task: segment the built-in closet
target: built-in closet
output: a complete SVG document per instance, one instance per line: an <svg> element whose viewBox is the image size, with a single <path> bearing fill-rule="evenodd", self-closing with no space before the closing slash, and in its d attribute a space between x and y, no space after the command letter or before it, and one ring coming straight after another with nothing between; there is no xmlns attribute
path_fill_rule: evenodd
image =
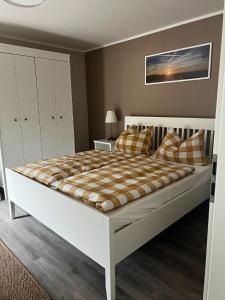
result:
<svg viewBox="0 0 225 300"><path fill-rule="evenodd" d="M6 187L4 172L4 167L13 167L36 161L61 155L74 153L74 135L70 69L70 60L69 55L52 52L0 44L0 147L1 151L0 162L1 173L0 178L0 186Z"/></svg>

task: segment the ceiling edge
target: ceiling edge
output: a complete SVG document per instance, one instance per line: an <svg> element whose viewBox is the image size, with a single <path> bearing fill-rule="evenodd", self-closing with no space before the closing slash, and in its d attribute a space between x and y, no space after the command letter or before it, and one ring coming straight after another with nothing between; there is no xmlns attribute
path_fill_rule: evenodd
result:
<svg viewBox="0 0 225 300"><path fill-rule="evenodd" d="M63 46L59 44L51 43L42 42L35 40L23 38L11 36L9 35L0 34L0 37L9 39L14 40L22 41L23 42L27 42L35 44L40 45L51 47L53 47L64 50L73 51L81 53L85 53L85 51L80 49L68 47Z"/></svg>
<svg viewBox="0 0 225 300"><path fill-rule="evenodd" d="M153 30L149 31L136 35L123 39L110 43L106 44L93 48L85 50L78 49L76 48L66 47L59 44L42 42L35 40L17 37L16 37L9 35L4 35L0 34L0 37L15 40L26 42L34 43L35 44L42 45L50 47L55 47L64 50L73 51L81 53L86 53L99 49L111 46L135 39L143 37L148 35L176 27L190 23L201 20L211 17L219 15L224 13L224 10L214 12L194 18L179 22L163 27Z"/></svg>
<svg viewBox="0 0 225 300"><path fill-rule="evenodd" d="M163 27L153 30L136 35L123 39L110 43L100 46L90 49L82 51L85 53L86 53L99 49L111 46L135 39L143 37L148 35L176 27L190 23L198 21L211 17L219 15L224 13L224 10L219 10L221 11L218 11L204 15L194 18L179 22Z"/></svg>

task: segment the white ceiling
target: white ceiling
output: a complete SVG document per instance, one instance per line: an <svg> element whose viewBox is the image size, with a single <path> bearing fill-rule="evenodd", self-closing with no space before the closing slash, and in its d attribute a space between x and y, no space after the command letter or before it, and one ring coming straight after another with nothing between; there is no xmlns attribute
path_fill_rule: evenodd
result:
<svg viewBox="0 0 225 300"><path fill-rule="evenodd" d="M34 8L28 8L14 7L2 0L0 0L0 35L9 36L22 39L26 39L48 44L52 44L64 47L85 50L101 46L150 31L181 22L223 10L223 0L46 0L42 6Z"/></svg>

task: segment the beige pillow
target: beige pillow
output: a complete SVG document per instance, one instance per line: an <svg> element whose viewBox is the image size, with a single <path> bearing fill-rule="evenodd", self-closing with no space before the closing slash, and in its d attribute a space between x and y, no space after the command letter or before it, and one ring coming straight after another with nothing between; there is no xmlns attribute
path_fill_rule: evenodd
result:
<svg viewBox="0 0 225 300"><path fill-rule="evenodd" d="M176 132L172 131L167 133L160 146L155 153L154 158L160 159L188 164L195 165L208 165L208 160L205 154L204 145L204 130L200 130L189 138L183 142L182 141Z"/></svg>
<svg viewBox="0 0 225 300"><path fill-rule="evenodd" d="M134 127L130 127L119 136L116 142L114 149L115 151L119 151L131 154L134 154L147 153L151 144L153 132L153 127L148 127L140 132L136 129Z"/></svg>

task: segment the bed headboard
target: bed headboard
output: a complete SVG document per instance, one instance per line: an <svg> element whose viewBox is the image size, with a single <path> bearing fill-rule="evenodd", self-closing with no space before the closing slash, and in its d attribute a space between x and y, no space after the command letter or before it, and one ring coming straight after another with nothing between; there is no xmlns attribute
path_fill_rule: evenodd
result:
<svg viewBox="0 0 225 300"><path fill-rule="evenodd" d="M182 140L186 139L192 135L192 134L201 129L205 129L205 145L206 155L211 159L213 152L214 131L215 123L215 119L197 118L187 118L165 117L153 117L131 116L125 116L125 130L130 126L134 125L140 130L150 126L154 126L154 130L153 141L152 146L150 150L155 151L160 145L162 140L166 134L168 129L172 128L178 133Z"/></svg>

